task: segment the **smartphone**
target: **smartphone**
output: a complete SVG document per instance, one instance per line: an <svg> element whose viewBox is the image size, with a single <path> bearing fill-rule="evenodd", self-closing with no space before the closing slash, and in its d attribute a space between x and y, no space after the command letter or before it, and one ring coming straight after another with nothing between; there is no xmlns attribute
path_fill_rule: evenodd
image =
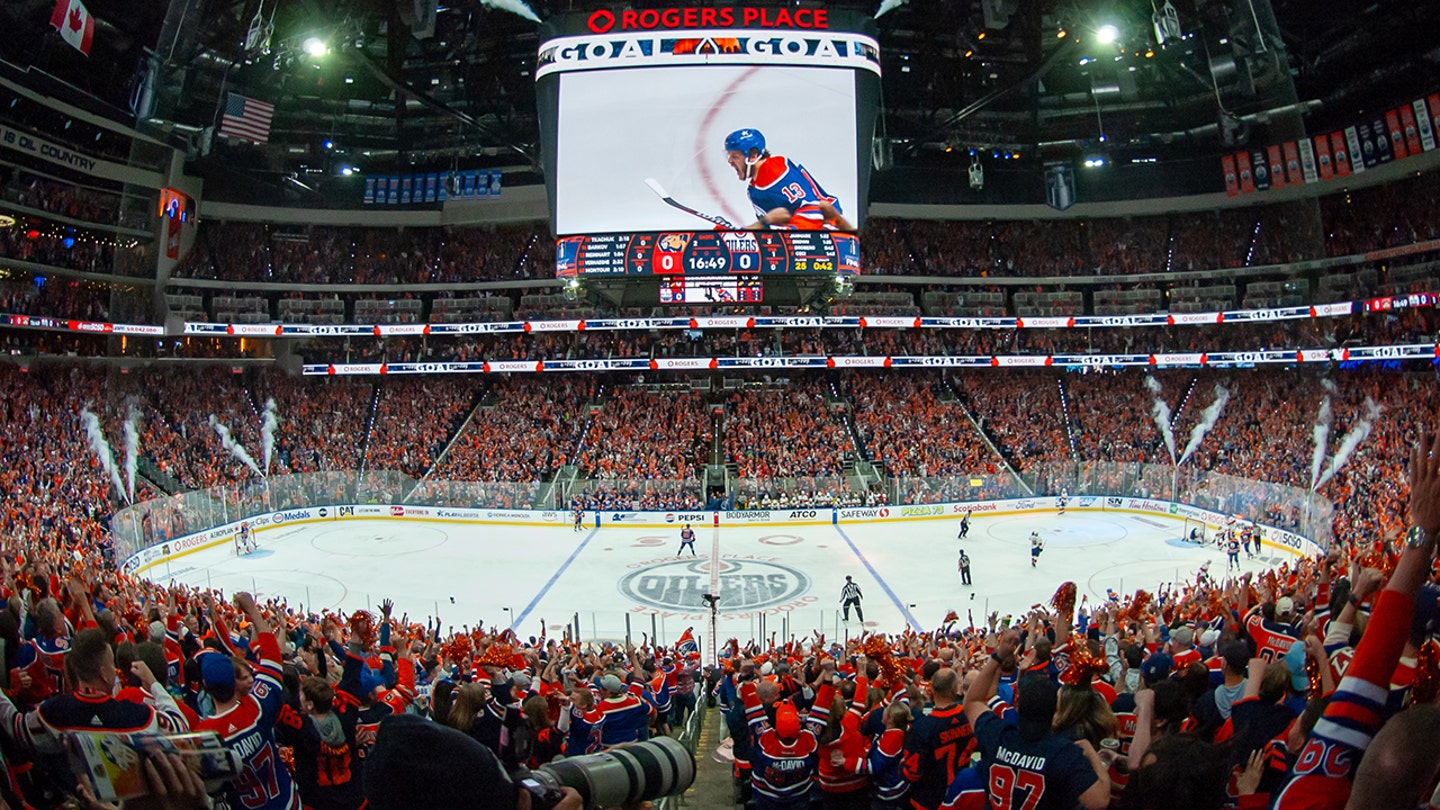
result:
<svg viewBox="0 0 1440 810"><path fill-rule="evenodd" d="M198 732L169 735L150 732L126 733L103 731L74 731L67 733L68 750L75 773L84 773L99 801L112 802L146 795L146 785L142 769L146 757L176 754L205 782L207 791L214 792L241 772L243 766L237 754L224 746L215 732Z"/></svg>

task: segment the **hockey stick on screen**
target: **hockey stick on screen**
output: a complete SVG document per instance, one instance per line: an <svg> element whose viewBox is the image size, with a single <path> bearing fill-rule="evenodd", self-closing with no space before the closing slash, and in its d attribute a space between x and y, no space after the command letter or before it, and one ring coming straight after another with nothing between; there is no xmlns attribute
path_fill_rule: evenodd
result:
<svg viewBox="0 0 1440 810"><path fill-rule="evenodd" d="M705 220L727 228L736 228L733 224L722 216L704 213L681 203L672 198L655 178L646 178L644 183L653 191L668 205Z"/></svg>

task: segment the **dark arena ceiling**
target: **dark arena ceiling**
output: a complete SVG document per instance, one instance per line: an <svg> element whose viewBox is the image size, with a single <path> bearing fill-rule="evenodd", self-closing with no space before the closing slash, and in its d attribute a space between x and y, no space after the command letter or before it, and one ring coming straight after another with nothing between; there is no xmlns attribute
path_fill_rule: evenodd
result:
<svg viewBox="0 0 1440 810"><path fill-rule="evenodd" d="M1032 201L1040 193L1042 164L1102 155L1115 170L1102 196L1152 196L1217 190L1216 159L1221 152L1319 132L1440 89L1440 3L1390 0L950 0L908 0L877 18L884 67L881 164L873 179L872 199L896 202ZM507 186L540 182L534 77L539 25L501 6L547 18L557 13L676 5L642 0L627 5L547 0L463 0L441 3L432 36L415 36L414 0L87 0L98 25L89 59L66 47L48 28L54 0L8 0L0 5L0 58L28 84L121 120L134 120L130 104L138 70L153 64L153 104L139 128L188 147L191 172L205 177L207 197L295 205L346 205L365 172L502 168ZM228 90L277 104L270 142L265 148L205 138ZM974 149L990 179L983 194L970 196L964 177ZM855 9L873 16L880 0L799 1L795 6ZM1155 19L1173 7L1176 36L1157 37ZM314 37L329 51L317 59L305 47ZM1117 29L1114 43L1102 43L1099 30L1109 24Z"/></svg>

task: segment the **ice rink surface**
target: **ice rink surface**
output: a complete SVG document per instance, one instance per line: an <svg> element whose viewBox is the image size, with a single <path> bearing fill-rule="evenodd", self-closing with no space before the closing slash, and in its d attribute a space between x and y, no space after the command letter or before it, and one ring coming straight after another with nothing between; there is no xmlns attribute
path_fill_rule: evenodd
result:
<svg viewBox="0 0 1440 810"><path fill-rule="evenodd" d="M149 570L149 578L285 598L291 606L348 611L375 606L386 596L415 621L439 614L447 627L471 624L514 626L521 635L538 635L543 619L553 637L578 616L582 638L624 639L628 614L632 637L658 630L662 643L672 643L688 625L702 638L709 622L703 594L720 593L718 638L753 638L789 632L802 637L818 630L832 639L867 629L889 632L938 627L949 610L982 623L987 610L1017 614L1049 600L1060 583L1072 579L1091 603L1104 599L1107 589L1128 592L1179 580L1192 581L1204 563L1217 579L1226 575L1226 556L1212 544L1202 548L1180 541L1184 522L1162 516L1076 510L1066 514L1016 514L974 518L967 539L957 541L958 519L786 527L697 526L696 554L677 557L680 526L592 527L576 532L568 526L518 527L455 522L364 519L278 527L259 534L260 550L242 557L227 542ZM864 622L841 623L839 593L847 574L863 589ZM1283 555L1267 547L1265 555L1242 560L1243 571L1258 571L1279 563ZM956 564L960 547L971 556L973 587L962 586ZM1037 565L1031 568L1029 534L1038 530L1046 545Z"/></svg>

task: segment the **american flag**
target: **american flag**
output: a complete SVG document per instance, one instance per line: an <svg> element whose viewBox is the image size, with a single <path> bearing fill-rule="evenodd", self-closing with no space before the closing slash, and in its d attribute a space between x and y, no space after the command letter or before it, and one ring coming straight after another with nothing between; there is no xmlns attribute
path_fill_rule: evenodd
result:
<svg viewBox="0 0 1440 810"><path fill-rule="evenodd" d="M274 105L232 93L228 93L220 128L220 134L242 138L257 143L267 143L274 110Z"/></svg>

